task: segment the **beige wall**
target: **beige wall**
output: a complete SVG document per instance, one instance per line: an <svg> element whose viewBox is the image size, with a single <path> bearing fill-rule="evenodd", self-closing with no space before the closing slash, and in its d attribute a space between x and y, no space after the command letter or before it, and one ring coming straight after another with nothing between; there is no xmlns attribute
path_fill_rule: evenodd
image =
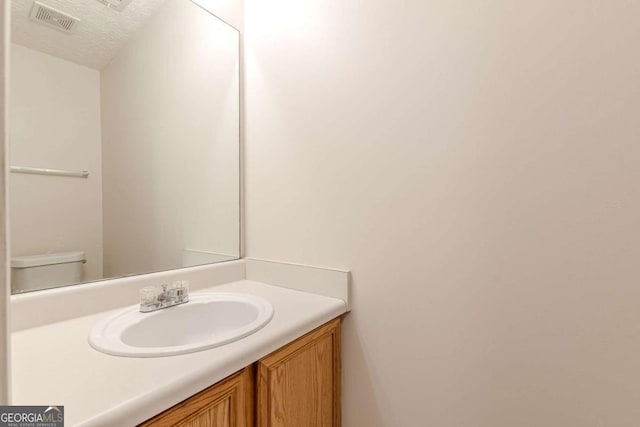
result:
<svg viewBox="0 0 640 427"><path fill-rule="evenodd" d="M8 176L6 155L8 123L7 110L8 103L7 92L9 84L8 79L9 31L10 1L0 0L0 204L1 208L0 213L0 350L0 405L8 404L10 392L10 329L9 321L10 317L9 299L10 295L10 287L8 261L8 216L5 208L7 199L7 180Z"/></svg>
<svg viewBox="0 0 640 427"><path fill-rule="evenodd" d="M242 31L244 23L244 0L190 0L192 1L214 14L221 19L231 25Z"/></svg>
<svg viewBox="0 0 640 427"><path fill-rule="evenodd" d="M618 0L604 2L564 1L390 1L247 0L245 19L247 110L246 171L247 255L353 270L353 311L344 322L344 426L635 427L640 423L640 155L639 3Z"/></svg>
<svg viewBox="0 0 640 427"><path fill-rule="evenodd" d="M10 152L10 165L79 171L88 170L90 174L87 179L23 174L10 174L11 212L11 247L13 256L35 255L50 252L84 251L87 261L84 266L85 280L94 280L102 277L102 205L100 97L100 79L98 71L12 43L11 47Z"/></svg>
<svg viewBox="0 0 640 427"><path fill-rule="evenodd" d="M168 0L140 34L136 36L102 72L103 151L105 275L110 276L180 267L187 250L237 257L239 253L239 164L238 33L191 3L181 0Z"/></svg>

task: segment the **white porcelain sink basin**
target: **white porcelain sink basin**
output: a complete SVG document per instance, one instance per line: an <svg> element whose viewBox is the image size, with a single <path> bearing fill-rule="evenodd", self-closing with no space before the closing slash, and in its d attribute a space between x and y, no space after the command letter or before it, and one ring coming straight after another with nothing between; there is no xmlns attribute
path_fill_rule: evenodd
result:
<svg viewBox="0 0 640 427"><path fill-rule="evenodd" d="M269 322L273 315L273 306L263 298L246 294L217 292L191 294L189 302L149 313L140 313L138 305L130 307L119 313L98 323L92 330L89 337L89 343L95 349L111 355L137 357L156 357L190 353L223 345L243 338L257 331Z"/></svg>

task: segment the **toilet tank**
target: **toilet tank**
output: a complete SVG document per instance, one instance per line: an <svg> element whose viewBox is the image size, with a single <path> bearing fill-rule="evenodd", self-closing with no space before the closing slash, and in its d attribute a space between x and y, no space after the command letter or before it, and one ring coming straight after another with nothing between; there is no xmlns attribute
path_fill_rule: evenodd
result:
<svg viewBox="0 0 640 427"><path fill-rule="evenodd" d="M80 251L73 252L51 253L16 257L12 257L11 262L11 271L12 275L11 282L12 291L16 293L62 286L82 282L84 269L83 265L86 261L84 252Z"/></svg>

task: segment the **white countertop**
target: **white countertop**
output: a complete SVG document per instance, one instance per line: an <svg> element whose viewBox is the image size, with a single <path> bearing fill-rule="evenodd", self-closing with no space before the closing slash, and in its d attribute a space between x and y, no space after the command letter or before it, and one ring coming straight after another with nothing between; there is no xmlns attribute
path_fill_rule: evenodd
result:
<svg viewBox="0 0 640 427"><path fill-rule="evenodd" d="M98 321L120 310L113 310L14 332L12 341L13 405L64 405L66 426L135 426L213 384L332 319L346 312L345 302L339 299L299 291L248 280L241 280L201 290L237 292L253 294L267 299L274 306L274 317L264 328L241 340L216 348L184 355L154 358L134 358L110 356L92 349L87 341L90 330Z"/></svg>

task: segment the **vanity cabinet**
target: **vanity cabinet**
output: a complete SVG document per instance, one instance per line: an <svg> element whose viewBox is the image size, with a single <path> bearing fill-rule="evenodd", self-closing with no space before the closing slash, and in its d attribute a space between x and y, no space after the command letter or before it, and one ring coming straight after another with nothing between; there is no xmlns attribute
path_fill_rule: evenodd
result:
<svg viewBox="0 0 640 427"><path fill-rule="evenodd" d="M141 425L138 427L165 427L169 426L184 427L243 427L253 425L253 414L254 368L252 365L180 403Z"/></svg>
<svg viewBox="0 0 640 427"><path fill-rule="evenodd" d="M290 427L295 426L336 427L340 425L340 319L335 319L288 345L260 360L257 364L256 423L257 427Z"/></svg>
<svg viewBox="0 0 640 427"><path fill-rule="evenodd" d="M265 357L254 364L178 404L138 427L251 427L340 427L340 318L331 321Z"/></svg>

